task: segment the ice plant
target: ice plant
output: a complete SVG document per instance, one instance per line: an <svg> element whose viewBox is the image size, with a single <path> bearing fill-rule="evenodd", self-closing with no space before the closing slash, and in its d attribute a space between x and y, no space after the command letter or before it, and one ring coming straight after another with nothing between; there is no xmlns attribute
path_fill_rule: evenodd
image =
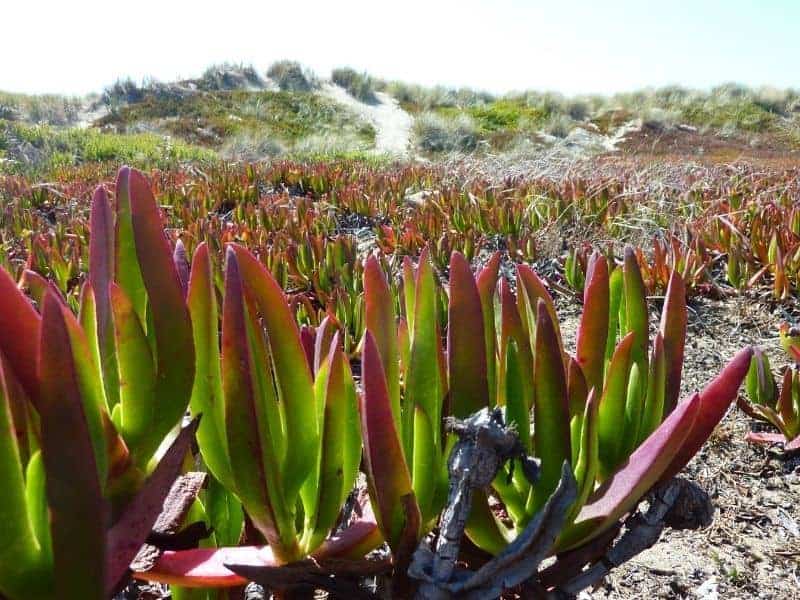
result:
<svg viewBox="0 0 800 600"><path fill-rule="evenodd" d="M247 249L231 244L226 249L223 302L219 309L212 260L204 243L196 250L191 267L188 294L197 351L196 376L191 405L192 412L205 415L197 435L201 454L210 472L239 501L256 529L268 541L268 546L199 549L164 553L152 568L136 577L194 587L236 586L244 581L232 565L273 566L298 561L313 553L316 557L361 555L382 541L369 515L337 536L329 537L354 486L362 453L354 381L342 343L341 332L332 316L325 319L316 330L299 329L285 295L267 269Z"/></svg>
<svg viewBox="0 0 800 600"><path fill-rule="evenodd" d="M79 315L74 315L56 287L33 277L38 313L4 270L0 275L0 348L3 357L0 366L0 463L6 487L0 506L3 547L0 551L0 593L9 598L56 598L66 592L80 598L105 598L118 589L128 575L128 566L148 535L189 450L196 424L183 429L168 447L167 434L178 426L188 403L194 371L194 357L188 311L155 202L142 174L122 168L116 183L116 232L104 189L98 187L93 203L90 277L81 290Z"/></svg>
<svg viewBox="0 0 800 600"><path fill-rule="evenodd" d="M731 403L748 367L749 349L742 352L703 392L680 404L678 400L686 326L684 279L672 273L660 327L650 349L645 291L634 251L626 249L624 265L609 272L607 260L596 252L588 263L584 297L584 309L574 358L565 353L553 301L541 279L527 266L517 266L516 296L505 279L498 282L498 256L474 277L465 258L455 252L451 257L446 342L443 346L436 306L435 282L424 253L415 272L407 262L404 277L406 319L396 319L385 278L373 262L366 265L367 330L363 358L362 422L371 492L382 531L394 548L400 548L419 526L418 536L427 530L441 500L442 439L440 431L427 429L431 415L465 416L487 406L504 406L507 420L514 424L527 451L542 460L541 478L535 486L526 481L519 468L502 474L492 485L515 526L509 530L491 511L486 498L476 498L467 532L478 546L497 553L531 520L557 486L564 461L571 464L581 492L557 546L560 550L579 546L612 526L655 482L675 474L692 458Z"/></svg>
<svg viewBox="0 0 800 600"><path fill-rule="evenodd" d="M767 444L776 443L782 444L786 450L800 449L800 372L798 368L799 358L797 333L785 324L780 329L781 343L794 364L786 367L781 378L781 386L777 385L766 354L759 348L755 348L746 380L746 389L749 400L740 399L739 406L751 417L768 423L777 429L779 433L763 432L750 432L747 437L748 441Z"/></svg>

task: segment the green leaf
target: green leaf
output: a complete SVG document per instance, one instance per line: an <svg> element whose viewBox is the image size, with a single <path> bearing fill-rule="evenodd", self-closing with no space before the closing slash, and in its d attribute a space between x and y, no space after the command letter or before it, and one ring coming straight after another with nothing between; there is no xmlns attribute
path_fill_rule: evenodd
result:
<svg viewBox="0 0 800 600"><path fill-rule="evenodd" d="M0 385L0 479L3 483L3 492L0 496L0 538L3 542L0 546L0 593L15 598L23 598L32 592L27 587L30 582L26 575L35 569L43 553L37 539L35 524L41 525L41 520L35 518L41 514L39 503L27 504L25 480L23 476L24 470L19 451L6 381L5 369L2 370Z"/></svg>
<svg viewBox="0 0 800 600"><path fill-rule="evenodd" d="M666 362L663 338L660 332L656 335L650 362L650 374L648 378L648 387L638 444L645 440L660 424L665 416L664 408L665 404L666 376Z"/></svg>
<svg viewBox="0 0 800 600"><path fill-rule="evenodd" d="M39 364L41 381L39 409L42 436L41 443L47 481L46 485L51 525L56 589L67 590L75 597L105 599L105 533L108 515L101 490L101 468L95 458L106 451L101 437L98 449L98 434L89 423L98 417L87 413L93 410L93 403L86 399L78 362L88 360L75 345L75 338L65 317L68 312L51 292L43 300L41 354Z"/></svg>
<svg viewBox="0 0 800 600"><path fill-rule="evenodd" d="M371 256L365 261L363 280L364 289L365 321L366 328L372 332L381 355L392 405L393 414L398 427L401 422L399 356L397 340L397 327L392 296L386 277L375 256Z"/></svg>
<svg viewBox="0 0 800 600"><path fill-rule="evenodd" d="M640 378L646 383L647 370L648 322L648 313L645 289L637 259L633 247L627 246L625 249L623 265L625 318L626 332L631 332L635 335L631 348L631 360L638 366Z"/></svg>
<svg viewBox="0 0 800 600"><path fill-rule="evenodd" d="M678 273L673 271L667 288L660 326L660 332L663 337L666 368L666 384L664 404L664 415L669 414L677 404L680 394L681 376L683 364L687 322L687 316L686 295L684 279Z"/></svg>
<svg viewBox="0 0 800 600"><path fill-rule="evenodd" d="M193 443L198 424L196 418L180 431L155 468L108 532L107 541L107 552L105 557L107 594L111 595L118 589L128 571L130 565L151 531L163 508L164 502L180 472L185 458Z"/></svg>
<svg viewBox="0 0 800 600"><path fill-rule="evenodd" d="M534 501L528 514L535 514L541 508L558 485L563 464L571 461L571 449L569 423L569 410L564 368L558 335L546 303L539 298L537 305L537 314L534 376L534 454L542 460L540 479L535 488Z"/></svg>
<svg viewBox="0 0 800 600"><path fill-rule="evenodd" d="M99 352L107 400L111 409L119 402L119 385L117 369L115 340L112 319L111 301L109 295L109 285L114 279L114 255L115 249L113 216L105 189L101 186L96 189L92 199L90 218L89 264L88 281L94 293L95 305L95 339ZM124 202L124 198L120 199L118 190L118 202Z"/></svg>
<svg viewBox="0 0 800 600"><path fill-rule="evenodd" d="M21 292L11 277L4 269L0 269L0 349L11 367L17 379L23 386L30 399L36 404L38 400L38 386L37 365L39 350L41 318L29 301Z"/></svg>
<svg viewBox="0 0 800 600"><path fill-rule="evenodd" d="M414 331L412 332L408 376L405 391L404 419L402 432L407 460L413 465L413 425L417 405L423 410L432 423L440 423L442 416L442 405L445 393L440 366L442 352L440 332L437 321L436 298L436 285L427 253L423 252L420 258L415 287L416 291L414 323ZM434 448L441 449L441 437L437 429L434 438Z"/></svg>
<svg viewBox="0 0 800 600"><path fill-rule="evenodd" d="M291 440L292 452L287 452L282 469L284 498L288 505L293 506L300 488L313 466L319 441L319 433L315 420L316 409L311 372L302 346L298 327L281 288L261 263L247 249L231 244L237 258L242 277L256 304L266 332L276 387L286 430L286 439Z"/></svg>
<svg viewBox="0 0 800 600"><path fill-rule="evenodd" d="M273 399L265 395L271 388L258 379L272 371L264 363L257 360L253 328L245 301L237 254L229 247L226 258L225 293L223 307L222 346L222 383L224 396L227 443L237 493L256 527L264 534L279 560L294 560L300 555L293 534L294 525L293 504L289 505L285 497L279 460L270 434L276 434L270 413L275 410ZM301 364L308 368L303 355ZM316 423L309 423L309 428L313 428Z"/></svg>
<svg viewBox="0 0 800 600"><path fill-rule="evenodd" d="M499 269L501 257L499 252L495 252L480 271L476 278L476 282L481 301L485 342L486 346L486 361L489 396L491 403L493 397L497 392L497 339L495 325L495 313L494 300L499 276Z"/></svg>
<svg viewBox="0 0 800 600"><path fill-rule="evenodd" d="M206 491L204 506L216 539L217 545L221 547L226 546L235 546L240 543L244 525L244 514L240 503L233 494L214 478L210 477Z"/></svg>
<svg viewBox="0 0 800 600"><path fill-rule="evenodd" d="M153 437L162 437L178 423L188 407L193 385L195 364L192 327L180 280L176 270L169 244L164 235L164 227L154 198L148 183L142 174L132 170L129 175L129 196L133 233L138 263L148 298L148 317L152 319L153 331L147 325L147 336L154 335L156 375L155 395L151 397L148 410L155 413ZM120 284L135 309L138 299ZM140 323L145 322L140 313ZM157 402L157 410L152 404Z"/></svg>
<svg viewBox="0 0 800 600"><path fill-rule="evenodd" d="M448 376L451 407L451 414L459 418L464 418L489 405L489 394L483 308L479 291L468 262L460 253L455 252L451 255L450 266L450 287L448 313L447 348ZM429 413L432 419L437 414Z"/></svg>
<svg viewBox="0 0 800 600"><path fill-rule="evenodd" d="M577 336L576 359L584 375L588 388L602 389L605 364L605 354L609 325L609 305L610 301L609 280L607 261L599 252L595 251L590 259L587 269L587 278L584 293L584 305Z"/></svg>
<svg viewBox="0 0 800 600"><path fill-rule="evenodd" d="M114 244L114 266L115 280L131 300L140 319L144 322L147 302L147 296L138 258L133 228L130 189L130 182L132 171L129 167L122 167L117 174L115 189L116 219L113 238Z"/></svg>
<svg viewBox="0 0 800 600"><path fill-rule="evenodd" d="M144 469L167 432L163 426L159 426L159 407L154 401L156 390L156 373L147 338L132 304L120 287L112 282L110 289L110 296L119 370L119 396L120 400L117 425L137 465Z"/></svg>
<svg viewBox="0 0 800 600"><path fill-rule="evenodd" d="M627 387L631 364L631 351L636 336L632 333L628 333L618 345L611 360L605 380L605 385L600 401L598 423L600 466L600 478L604 479L615 470L623 458L622 451L623 440L620 431L624 423Z"/></svg>
<svg viewBox="0 0 800 600"><path fill-rule="evenodd" d="M366 331L362 362L362 374L364 390L360 402L361 427L364 444L364 461L373 505L380 530L394 551L400 544L408 524L404 502L409 502L415 509L418 524L420 513L414 495L411 478L391 411L391 404L380 354L371 332Z"/></svg>
<svg viewBox="0 0 800 600"><path fill-rule="evenodd" d="M192 324L195 352L195 376L190 405L192 415L203 415L197 434L197 441L204 460L213 476L228 489L235 489L227 448L223 394L222 390L219 339L219 315L212 266L207 245L203 243L196 248L191 269L188 293L188 302Z"/></svg>

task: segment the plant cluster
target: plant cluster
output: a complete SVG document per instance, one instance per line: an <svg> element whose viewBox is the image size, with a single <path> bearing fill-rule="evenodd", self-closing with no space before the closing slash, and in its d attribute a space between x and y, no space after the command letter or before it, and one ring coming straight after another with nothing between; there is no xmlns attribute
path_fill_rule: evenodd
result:
<svg viewBox="0 0 800 600"><path fill-rule="evenodd" d="M257 580L281 591L352 584L351 593L365 594L357 578L377 574L391 576L397 589L406 589L410 556L437 523L448 494L447 457L456 440L444 423L492 408L515 430L520 455L476 496L465 532L478 547L500 556L554 505L547 500L566 486L576 489L543 552L560 555L554 571L567 570L564 551L578 552L581 566L602 559L595 540L605 539L651 487L674 477L701 447L732 402L751 362L751 349L745 349L700 393L678 402L686 329L685 280L675 271L669 277L660 327L650 341L645 284L635 251L627 247L621 267L596 252L588 259L583 294L584 307L574 356L565 352L553 299L536 272L524 263L503 275L498 252L474 275L466 256L447 247L422 246L418 253L358 252L344 237L326 239L325 228L346 228L341 213L315 214L322 200L286 192L263 204L260 185L268 181L326 195L328 204L347 203L358 216L387 205L388 198L351 188L365 173L327 166L301 170L288 162L272 170L222 173L212 181L175 173L149 183L141 173L124 167L118 174L112 203L102 185L93 192L86 240L72 247L78 258L87 250L87 274L66 291L31 267L20 274L27 297L7 272L1 273L0 348L0 465L9 487L1 499L0 593L10 598L51 598L64 591L83 598L102 598L119 589L129 576L181 586L216 588ZM31 250L27 267L83 259L65 256L57 232ZM365 183L373 190L403 190L405 180L432 178L430 170L413 168ZM172 483L192 464L207 471L208 489ZM279 252L256 236L272 234L299 241ZM364 558L385 541L391 553L384 560ZM292 292L292 282L304 281L314 294ZM530 455L540 460L538 480L532 473ZM463 209L481 216L467 194ZM150 545L149 558L136 557L144 541ZM200 453L184 461L194 439ZM219 199L235 197L240 201L224 207ZM23 182L4 181L4 193ZM462 191L447 196L459 207ZM182 239L169 226L182 223ZM175 521L163 532L157 522ZM30 189L15 192L31 201ZM186 410L193 419L181 429Z"/></svg>

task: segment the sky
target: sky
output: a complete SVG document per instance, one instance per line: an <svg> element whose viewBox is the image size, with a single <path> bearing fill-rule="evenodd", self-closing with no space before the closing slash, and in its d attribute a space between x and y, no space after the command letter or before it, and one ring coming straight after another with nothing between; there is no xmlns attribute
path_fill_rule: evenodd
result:
<svg viewBox="0 0 800 600"><path fill-rule="evenodd" d="M83 94L99 90L122 77L153 77L162 81L197 76L209 65L225 61L252 64L263 72L275 60L290 57L326 77L334 67L349 66L379 77L430 85L465 86L497 93L526 89L559 91L568 94L609 93L673 84L702 89L726 82L800 88L800 0L403 0L399 1L325 0L247 0L139 0L130 4L106 0L5 0L0 27L0 89L15 92Z"/></svg>

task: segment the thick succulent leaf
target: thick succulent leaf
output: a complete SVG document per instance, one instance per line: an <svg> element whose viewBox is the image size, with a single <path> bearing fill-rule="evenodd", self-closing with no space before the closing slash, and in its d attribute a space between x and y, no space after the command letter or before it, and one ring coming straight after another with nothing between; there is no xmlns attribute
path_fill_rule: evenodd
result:
<svg viewBox="0 0 800 600"><path fill-rule="evenodd" d="M3 542L0 546L0 593L15 597L21 597L32 592L26 589L26 573L35 570L40 559L40 548L26 501L26 483L23 475L24 469L17 440L9 395L5 380L6 376L4 370L0 372L0 479L3 483L3 492L0 496L0 538ZM35 511L39 508L38 504L31 504L31 510Z"/></svg>
<svg viewBox="0 0 800 600"><path fill-rule="evenodd" d="M664 352L666 367L666 386L664 404L664 415L669 414L674 408L678 401L680 394L681 376L683 364L688 313L686 303L686 293L684 279L676 272L672 272L668 286L660 326L660 332L664 339Z"/></svg>
<svg viewBox="0 0 800 600"><path fill-rule="evenodd" d="M97 432L93 434L90 422L98 415L88 415L92 403L86 401L77 361L86 360L74 346L62 305L50 292L44 299L41 334L41 353L38 365L41 382L39 393L39 408L42 456L45 464L47 497L50 511L56 589L68 590L76 597L99 600L105 597L105 537L108 515L101 489L100 467L97 463ZM101 444L100 453L106 451Z"/></svg>
<svg viewBox="0 0 800 600"><path fill-rule="evenodd" d="M163 508L165 499L181 471L185 456L190 449L199 423L197 418L181 430L153 471L108 533L106 571L106 589L108 594L113 593L119 586L122 579L127 573L130 564L150 533Z"/></svg>
<svg viewBox="0 0 800 600"><path fill-rule="evenodd" d="M602 389L605 364L605 353L609 324L609 278L607 261L599 252L595 251L589 261L583 300L584 304L580 324L577 335L576 354L576 359L581 368L589 388Z"/></svg>
<svg viewBox="0 0 800 600"><path fill-rule="evenodd" d="M664 411L667 375L667 369L664 344L662 335L659 331L655 337L652 354L650 360L650 373L648 379L648 386L638 443L646 439L658 426L666 415Z"/></svg>
<svg viewBox="0 0 800 600"><path fill-rule="evenodd" d="M605 380L605 385L601 398L599 409L598 426L600 461L600 477L604 478L616 469L623 457L622 452L623 438L620 434L625 420L626 393L631 363L631 350L635 337L633 333L629 333L618 345L611 360Z"/></svg>
<svg viewBox="0 0 800 600"><path fill-rule="evenodd" d="M188 302L192 324L195 352L195 377L190 404L192 415L204 415L196 435L204 461L214 477L229 489L234 489L225 431L225 420L221 378L219 335L219 315L212 266L207 245L203 243L197 247L193 258L188 291Z"/></svg>
<svg viewBox="0 0 800 600"><path fill-rule="evenodd" d="M43 571L36 576L42 576L52 586L53 561L52 538L50 528L50 519L46 491L46 473L41 451L37 450L31 457L25 470L25 498L28 509L28 514L39 549L39 563L40 569L31 566L32 572Z"/></svg>
<svg viewBox="0 0 800 600"><path fill-rule="evenodd" d="M467 522L465 531L470 540L478 547L492 555L496 555L503 551L513 538L513 532L509 531L498 519L489 506L488 498L484 490L474 490L472 508Z"/></svg>
<svg viewBox="0 0 800 600"><path fill-rule="evenodd" d="M684 442L701 409L701 402L698 394L691 399L681 404L662 424L629 458L619 469L606 479L602 485L595 491L580 512L574 524L563 532L556 546L559 553L587 542L602 533L633 507L646 492L660 479L675 453Z"/></svg>
<svg viewBox="0 0 800 600"><path fill-rule="evenodd" d="M506 358L511 340L515 343L521 365L529 365L528 369L524 368L518 373L523 380L514 386L519 389L527 391L527 395L523 398L529 412L533 403L533 356L531 351L530 342L523 326L514 296L507 281L503 279L500 283L500 330L498 376L498 405L506 405L506 390L508 386L506 368Z"/></svg>
<svg viewBox="0 0 800 600"><path fill-rule="evenodd" d="M240 542L244 526L244 515L241 504L232 492L225 487L213 477L209 477L207 488L203 497L205 511L214 533L215 542L219 547L236 545Z"/></svg>
<svg viewBox="0 0 800 600"><path fill-rule="evenodd" d="M114 246L114 268L115 280L131 300L140 319L144 322L147 300L147 295L139 264L133 228L130 188L131 171L130 167L122 167L117 174L115 189L116 218L113 238Z"/></svg>
<svg viewBox="0 0 800 600"><path fill-rule="evenodd" d="M447 348L448 376L452 414L460 419L489 406L489 392L487 374L487 361L483 311L480 294L468 262L461 253L455 252L451 255L450 266L450 281L448 315Z"/></svg>
<svg viewBox="0 0 800 600"><path fill-rule="evenodd" d="M620 309L623 304L624 292L623 270L618 267L612 270L609 276L609 328L606 343L606 364L610 362L617 346L620 330ZM604 380L604 387L608 384Z"/></svg>
<svg viewBox="0 0 800 600"><path fill-rule="evenodd" d="M778 391L772 372L769 360L766 354L761 348L753 348L753 356L745 380L745 387L748 396L753 403L770 407L774 407Z"/></svg>
<svg viewBox="0 0 800 600"><path fill-rule="evenodd" d="M403 296L405 308L405 316L409 331L413 333L414 327L414 315L416 314L415 303L417 293L416 290L416 271L410 257L405 255L402 262L403 282ZM423 249L420 258L420 263L428 260L429 253L427 247Z"/></svg>
<svg viewBox="0 0 800 600"><path fill-rule="evenodd" d="M164 235L164 227L154 198L148 183L142 174L132 170L129 175L130 206L136 253L149 300L148 311L154 328L156 376L156 394L152 401L156 401L158 418L153 420L159 435L163 436L180 421L188 405L193 386L195 362L191 321L180 280L173 261L170 246ZM137 299L122 285L135 309Z"/></svg>
<svg viewBox="0 0 800 600"><path fill-rule="evenodd" d="M677 474L691 459L699 450L711 434L724 415L731 403L736 399L738 391L745 377L752 354L752 349L748 347L740 351L725 367L700 393L700 411L697 418L682 445L663 475L665 480Z"/></svg>
<svg viewBox="0 0 800 600"><path fill-rule="evenodd" d="M534 271L528 265L517 265L517 295L520 315L523 327L532 340L535 334L535 323L537 319L538 311L537 304L538 300L542 300L547 310L556 335L559 350L563 355L563 347L558 318L553 300L542 281Z"/></svg>
<svg viewBox="0 0 800 600"><path fill-rule="evenodd" d="M516 341L512 339L506 349L504 371L505 386L504 395L506 402L506 418L508 425L514 427L524 448L530 453L531 449L530 413L533 390L529 389L529 384L523 373L526 369L526 365L522 363L521 356Z"/></svg>
<svg viewBox="0 0 800 600"><path fill-rule="evenodd" d="M375 256L370 256L365 262L363 279L364 289L365 317L365 324L367 329L372 332L381 355L392 405L392 409L395 421L399 425L401 421L400 392L399 353L396 334L397 328L392 295L386 277Z"/></svg>
<svg viewBox="0 0 800 600"><path fill-rule="evenodd" d="M417 406L414 409L414 451L412 469L412 485L418 506L424 523L429 521L437 515L440 507L436 506L434 501L439 481L437 475L440 471L440 453L435 444L436 436L438 432L438 423L434 424L421 407Z"/></svg>
<svg viewBox="0 0 800 600"><path fill-rule="evenodd" d="M541 508L558 485L563 464L571 462L571 449L569 423L569 411L565 373L558 337L552 318L545 302L540 299L537 306L537 315L534 376L534 454L542 460L540 479L536 486L534 504L530 514L534 514Z"/></svg>
<svg viewBox="0 0 800 600"><path fill-rule="evenodd" d="M490 401L497 390L497 339L495 327L495 311L494 302L498 279L501 256L499 252L495 252L476 276L476 280L482 308L484 335L486 347L486 357L487 377Z"/></svg>
<svg viewBox="0 0 800 600"><path fill-rule="evenodd" d="M788 368L784 373L783 383L777 404L776 409L784 424L789 438L796 436L800 431L800 411L797 410L797 403L800 402L800 373L794 369Z"/></svg>
<svg viewBox="0 0 800 600"><path fill-rule="evenodd" d="M405 392L406 405L404 409L402 433L406 459L413 465L413 423L416 406L421 407L432 423L438 423L441 419L445 385L441 374L440 363L442 353L441 340L437 319L436 294L436 286L432 269L425 252L420 258L415 287L416 291L414 323L415 328L411 335L410 361ZM436 448L441 448L441 440L438 431L434 441Z"/></svg>
<svg viewBox="0 0 800 600"><path fill-rule="evenodd" d="M624 268L623 266L625 318L626 331L634 334L634 339L631 348L631 359L633 363L637 364L643 381L646 381L647 373L648 319L648 313L645 289L635 252L632 247L626 246L624 254Z"/></svg>
<svg viewBox="0 0 800 600"><path fill-rule="evenodd" d="M347 445L355 442L347 437L356 434L356 441L360 439L358 428L354 433L352 425L355 420L355 399L352 388L347 384L346 377L351 375L337 333L315 384L318 402L324 411L321 421L322 441L319 457L319 466L315 475L307 481L302 490L306 515L306 538L303 544L305 552L311 552L323 541L335 524L344 502L355 482L355 475L352 465L345 465L345 460L353 454L347 452ZM353 478L346 480L345 476Z"/></svg>
<svg viewBox="0 0 800 600"><path fill-rule="evenodd" d="M40 338L41 318L30 302L19 289L9 274L0 268L0 348L13 370L15 375L35 404L38 399L37 392L38 388L37 365Z"/></svg>
<svg viewBox="0 0 800 600"><path fill-rule="evenodd" d="M313 372L314 374L318 373L323 362L327 358L334 337L341 329L340 325L333 315L327 314L320 323L317 328L314 343L314 349Z"/></svg>
<svg viewBox="0 0 800 600"><path fill-rule="evenodd" d="M112 210L105 189L101 186L96 189L91 202L88 281L94 292L96 311L96 335L104 381L109 407L113 408L119 400L119 389L111 305L109 294L109 285L114 279L114 226Z"/></svg>
<svg viewBox="0 0 800 600"><path fill-rule="evenodd" d="M629 455L638 444L646 399L646 384L643 380L647 377L641 372L639 364L633 361L629 372L626 393L624 427L621 436L623 440L621 451L623 457Z"/></svg>
<svg viewBox="0 0 800 600"><path fill-rule="evenodd" d="M583 421L585 414L586 404L589 398L589 390L582 369L574 358L569 357L569 362L567 370L567 392L569 405L570 421L570 433L572 449L572 465L576 464L581 443L581 433L583 426Z"/></svg>
<svg viewBox="0 0 800 600"><path fill-rule="evenodd" d="M293 516L283 494L282 473L276 451L276 442L269 433L277 435L272 415L274 400L267 395L271 388L258 379L271 372L266 363L257 361L258 348L244 296L243 285L236 253L230 247L227 253L222 332L222 353L221 358L227 444L237 493L256 527L265 535L276 554L282 558L289 558L292 548L285 546L289 543L287 530L293 529ZM301 355L301 364L306 369L305 358ZM307 426L314 429L317 420Z"/></svg>
<svg viewBox="0 0 800 600"><path fill-rule="evenodd" d="M570 524L577 515L595 488L595 484L599 465L599 443L597 427L599 408L599 396L594 388L589 393L585 406L585 410L580 426L577 458L574 462L574 474L578 490L577 498L566 524Z"/></svg>
<svg viewBox="0 0 800 600"><path fill-rule="evenodd" d="M119 370L119 387L120 409L115 415L117 426L134 458L137 465L145 467L167 432L159 424L158 409L153 404L156 393L156 372L147 337L132 304L120 287L112 282L110 286L110 296Z"/></svg>
<svg viewBox="0 0 800 600"><path fill-rule="evenodd" d="M319 434L315 417L317 411L314 398L312 377L299 336L299 330L281 288L269 272L247 249L231 244L238 261L239 269L248 289L257 304L259 313L266 331L274 372L274 377L285 423L287 440L291 440L292 452L286 453L283 469L283 488L286 502L293 506L301 485L310 472L314 462L319 441Z"/></svg>
<svg viewBox="0 0 800 600"><path fill-rule="evenodd" d="M391 410L391 405L380 353L371 332L366 331L362 362L362 374L364 390L360 402L361 427L364 446L364 460L373 504L376 508L377 523L393 550L400 542L407 523L403 508L404 499L410 497L413 501L419 521L419 509L414 499L411 478Z"/></svg>

